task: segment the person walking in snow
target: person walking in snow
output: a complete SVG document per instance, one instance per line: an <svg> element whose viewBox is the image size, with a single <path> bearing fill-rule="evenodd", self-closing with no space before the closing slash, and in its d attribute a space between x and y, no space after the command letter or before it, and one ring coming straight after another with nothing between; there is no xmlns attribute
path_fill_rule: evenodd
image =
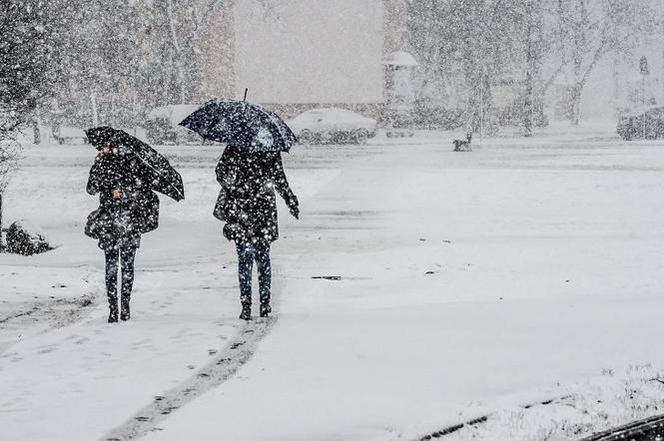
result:
<svg viewBox="0 0 664 441"><path fill-rule="evenodd" d="M120 319L126 321L130 319L130 301L134 279L134 263L137 250L140 246L141 234L155 230L158 226L159 200L156 194L152 192L149 182L141 173L137 158L127 154L122 146L109 142L101 148L90 171L87 187L87 192L91 195L99 194L100 207L89 216L85 231L87 235L98 240L99 244L105 255L105 278L109 307L108 323L118 322L118 271L121 266L121 306Z"/></svg>
<svg viewBox="0 0 664 441"><path fill-rule="evenodd" d="M252 272L254 260L258 268L260 304L260 317L267 317L271 312L271 266L270 251L271 243L279 238L278 217L275 190L284 199L293 217L299 218L299 202L289 185L283 167L281 153L273 151L249 151L229 145L225 150L216 168L217 180L222 187L215 209L215 216L226 222L222 232L228 240L235 242L238 259L238 271L242 311L239 319L251 320L252 290Z"/></svg>

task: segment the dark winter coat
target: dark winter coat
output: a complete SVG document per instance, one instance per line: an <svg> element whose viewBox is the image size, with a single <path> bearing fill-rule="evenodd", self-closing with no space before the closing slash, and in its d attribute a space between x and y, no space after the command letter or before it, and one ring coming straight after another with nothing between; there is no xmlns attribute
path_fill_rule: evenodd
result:
<svg viewBox="0 0 664 441"><path fill-rule="evenodd" d="M289 185L284 171L280 152L253 152L241 151L229 145L225 151L216 168L217 181L223 186L215 210L216 216L225 220L224 234L227 239L237 241L256 240L271 242L277 240L279 236L275 190L284 200L289 207L296 207L298 202Z"/></svg>
<svg viewBox="0 0 664 441"><path fill-rule="evenodd" d="M92 166L87 186L87 192L92 195L99 193L100 206L88 216L85 232L88 236L99 240L99 248L108 249L124 245L136 248L140 246L140 235L154 230L158 227L159 207L159 198L150 188L148 179L142 177L141 170L136 159L124 157L105 155ZM112 192L115 188L121 192L121 198L117 200L113 198Z"/></svg>

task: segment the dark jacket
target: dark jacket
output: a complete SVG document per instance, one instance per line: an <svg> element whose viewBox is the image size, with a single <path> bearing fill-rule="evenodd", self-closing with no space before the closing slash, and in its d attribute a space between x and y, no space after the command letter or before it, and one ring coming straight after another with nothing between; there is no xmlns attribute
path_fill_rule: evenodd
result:
<svg viewBox="0 0 664 441"><path fill-rule="evenodd" d="M298 203L297 199L290 188L284 171L280 152L244 152L229 145L224 152L216 168L217 180L222 187L220 197L217 202L219 206L215 207L215 213L221 213L227 224L224 229L224 235L230 240L242 241L247 240L254 241L258 240L270 242L277 240L279 236L275 190L284 200L289 207L296 207Z"/></svg>
<svg viewBox="0 0 664 441"><path fill-rule="evenodd" d="M104 156L100 160L96 160L90 171L90 175L87 186L87 192L91 195L99 194L100 206L88 216L85 232L88 236L99 240L100 248L107 249L123 245L138 248L140 244L140 235L154 230L158 227L159 207L159 200L156 194L150 189L149 180L143 178L140 168L135 159L113 156ZM117 200L113 198L112 192L115 188L121 191L121 198Z"/></svg>

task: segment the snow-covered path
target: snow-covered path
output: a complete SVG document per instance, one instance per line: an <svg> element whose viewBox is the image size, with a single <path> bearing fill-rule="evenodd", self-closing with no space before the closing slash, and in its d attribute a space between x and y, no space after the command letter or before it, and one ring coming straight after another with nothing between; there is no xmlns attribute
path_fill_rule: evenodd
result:
<svg viewBox="0 0 664 441"><path fill-rule="evenodd" d="M173 415L149 440L218 439L221 433L238 440L290 440L407 439L506 405L549 398L549 386L600 374L601 369L642 362L664 363L664 355L654 349L664 334L659 323L664 301L662 294L664 219L664 152L659 145L640 146L594 141L571 143L560 141L525 148L498 143L467 155L449 154L447 144L387 145L373 156L346 164L343 173L304 202L303 221L285 226L290 238L277 246L286 281L277 326L239 376ZM340 281L313 278L340 275Z"/></svg>
<svg viewBox="0 0 664 441"><path fill-rule="evenodd" d="M664 259L660 258L664 237L664 148L652 143L623 145L607 138L542 138L531 141L498 140L468 154L451 154L448 141L434 137L353 147L297 148L285 164L302 205L302 221L282 218L282 238L273 248L279 283L278 320L251 360L232 379L170 415L146 440L289 440L406 439L505 405L548 397L548 386L596 375L603 369L648 361L664 366L664 355L654 350L661 339L660 311L664 309ZM174 149L189 191L186 204L162 203L162 229L145 240L138 262L135 320L124 326L105 325L103 300L79 324L48 332L29 326L23 329L28 337L8 346L18 329L0 329L0 374L6 389L0 399L0 422L17 439L94 439L117 427L163 392L177 386L212 359L209 350L221 351L238 331L234 259L209 212L216 195L212 173L215 151L183 153ZM26 170L14 182L13 212L33 216L36 203L45 211L38 220L64 246L50 255L22 261L0 256L0 275L4 278L14 271L16 288L1 294L11 302L24 293L47 296L43 279L62 276L50 285L65 284L72 298L92 292L99 297L101 254L80 233L85 215L95 203L81 193L87 171L82 153L72 148L63 156L28 157L57 188L33 186ZM70 209L62 210L48 198L51 190L63 195ZM66 179L59 181L60 159L71 167Z"/></svg>
<svg viewBox="0 0 664 441"><path fill-rule="evenodd" d="M237 318L239 306L234 250L221 236L221 224L210 215L218 188L214 178L214 167L221 152L219 146L197 149L177 147L164 148L179 165L187 186L187 200L179 205L163 197L160 230L144 237L137 259L137 271L130 323L106 324L107 308L103 290L103 257L95 242L81 234L85 218L98 202L84 193L87 173L95 152L88 146L48 146L27 148L22 170L14 177L5 200L6 219L25 217L43 228L48 237L60 247L56 251L30 258L2 255L0 261L0 424L3 428L2 439L59 440L89 440L105 436L132 433L136 427L126 421L146 409L140 417L150 417L150 405L190 385L196 386L193 397L209 386L224 380L255 348L259 332L238 352L233 347L247 329ZM202 383L195 380L215 362L227 356L235 357L218 376ZM339 171L319 171L315 153L308 156L302 173L320 179ZM277 309L282 282L280 265L276 262L274 292ZM346 153L336 151L337 162L344 162ZM315 192L316 182L307 187ZM324 161L330 166L336 161Z"/></svg>

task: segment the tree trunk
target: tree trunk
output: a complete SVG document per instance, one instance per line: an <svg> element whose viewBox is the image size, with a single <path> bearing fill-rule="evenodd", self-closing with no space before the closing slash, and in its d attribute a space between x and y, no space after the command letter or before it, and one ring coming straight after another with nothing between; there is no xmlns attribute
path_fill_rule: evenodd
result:
<svg viewBox="0 0 664 441"><path fill-rule="evenodd" d="M176 67L177 68L180 92L180 104L186 104L186 89L187 91L186 78L184 64L184 56L182 48L179 43L177 32L177 26L172 4L170 0L168 0L166 6L172 42L175 52L177 56Z"/></svg>
<svg viewBox="0 0 664 441"><path fill-rule="evenodd" d="M33 128L33 143L36 145L40 144L41 140L40 127L39 120L35 118L32 122Z"/></svg>
<svg viewBox="0 0 664 441"><path fill-rule="evenodd" d="M4 252L4 245L2 232L3 226L2 220L3 208L3 203L2 205L3 199L3 192L4 191L0 190L0 253Z"/></svg>
<svg viewBox="0 0 664 441"><path fill-rule="evenodd" d="M581 67L582 59L579 48L577 46L574 58L574 73L575 83L571 90L570 102L571 108L570 117L570 121L574 126L578 126L580 122L580 110L581 94L584 86L583 82L582 65Z"/></svg>
<svg viewBox="0 0 664 441"><path fill-rule="evenodd" d="M523 121L524 137L531 137L533 134L532 127L533 129L533 116L534 112L533 101L533 76L529 68L526 77L526 87L523 106Z"/></svg>
<svg viewBox="0 0 664 441"><path fill-rule="evenodd" d="M535 58L534 37L534 7L530 0L527 4L527 18L528 22L526 30L526 51L525 55L526 61L526 73L523 106L521 111L523 128L525 137L530 137L533 135L534 91L533 78L536 62Z"/></svg>
<svg viewBox="0 0 664 441"><path fill-rule="evenodd" d="M570 100L571 98L571 122L574 126L578 126L580 123L580 115L581 97L583 89L583 84L577 84L572 88Z"/></svg>

